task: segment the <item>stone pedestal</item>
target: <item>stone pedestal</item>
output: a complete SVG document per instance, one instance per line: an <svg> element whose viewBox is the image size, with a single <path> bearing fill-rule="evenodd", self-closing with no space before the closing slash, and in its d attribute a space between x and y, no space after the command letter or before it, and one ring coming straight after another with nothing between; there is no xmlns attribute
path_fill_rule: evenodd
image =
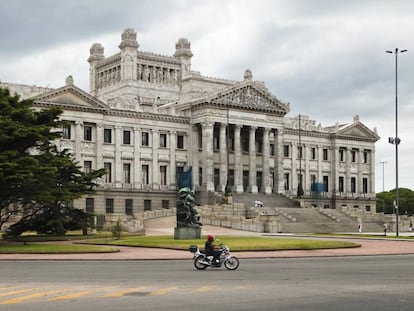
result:
<svg viewBox="0 0 414 311"><path fill-rule="evenodd" d="M175 227L174 230L174 239L177 240L183 240L196 239L200 239L201 237L201 227Z"/></svg>
<svg viewBox="0 0 414 311"><path fill-rule="evenodd" d="M232 196L233 195L225 195L225 200L226 204L232 204L233 203Z"/></svg>

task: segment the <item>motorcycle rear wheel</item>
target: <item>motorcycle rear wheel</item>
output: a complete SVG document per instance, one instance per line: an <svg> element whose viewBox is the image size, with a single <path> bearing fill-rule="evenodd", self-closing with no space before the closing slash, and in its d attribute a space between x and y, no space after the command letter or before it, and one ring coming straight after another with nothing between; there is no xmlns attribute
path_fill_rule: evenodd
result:
<svg viewBox="0 0 414 311"><path fill-rule="evenodd" d="M239 262L238 258L233 256L228 258L224 261L224 266L229 270L236 270L239 266Z"/></svg>
<svg viewBox="0 0 414 311"><path fill-rule="evenodd" d="M205 264L200 261L207 260L204 257L200 256L201 257L197 257L194 261L194 265L197 270L203 270L207 268L209 266Z"/></svg>

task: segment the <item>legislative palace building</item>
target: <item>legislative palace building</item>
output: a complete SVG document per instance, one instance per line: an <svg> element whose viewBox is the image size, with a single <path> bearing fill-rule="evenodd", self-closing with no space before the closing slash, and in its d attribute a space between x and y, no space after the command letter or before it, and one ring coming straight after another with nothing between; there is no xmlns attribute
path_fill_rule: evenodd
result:
<svg viewBox="0 0 414 311"><path fill-rule="evenodd" d="M232 193L252 193L252 203L256 194L280 195L301 199L303 207L321 206L326 208L353 207L365 210L375 210L375 143L379 138L377 132L368 128L355 116L347 123L324 127L305 116L286 117L291 107L271 94L263 82L254 80L251 70L241 71L239 82L204 76L191 68L192 51L188 39L178 39L173 56L167 56L141 51L134 29L127 29L123 32L118 54L105 57L103 45L96 43L91 46L89 59L90 92L78 88L70 75L62 88L53 89L1 83L24 98L32 97L36 108L58 106L63 109L62 119L69 121L63 129L63 137L58 143L60 147L71 150L76 160L85 170L105 168L108 172L100 182L96 194L77 200L76 206L97 214L114 214L133 215L144 211L175 207L176 191L181 186L180 175L188 174L191 187L207 202L210 194L218 195L230 189Z"/></svg>

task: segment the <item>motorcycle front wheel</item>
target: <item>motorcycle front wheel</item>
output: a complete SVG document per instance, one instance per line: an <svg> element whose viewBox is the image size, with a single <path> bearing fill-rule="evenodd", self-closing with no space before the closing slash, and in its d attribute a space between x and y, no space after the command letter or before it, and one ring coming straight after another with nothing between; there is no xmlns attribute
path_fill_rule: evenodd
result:
<svg viewBox="0 0 414 311"><path fill-rule="evenodd" d="M197 257L194 261L194 265L197 270L203 270L207 268L209 266L201 262L206 259L205 258L201 256L199 257Z"/></svg>
<svg viewBox="0 0 414 311"><path fill-rule="evenodd" d="M227 258L224 262L224 266L229 270L233 270L237 269L239 265L239 261L237 257L232 256L232 257Z"/></svg>

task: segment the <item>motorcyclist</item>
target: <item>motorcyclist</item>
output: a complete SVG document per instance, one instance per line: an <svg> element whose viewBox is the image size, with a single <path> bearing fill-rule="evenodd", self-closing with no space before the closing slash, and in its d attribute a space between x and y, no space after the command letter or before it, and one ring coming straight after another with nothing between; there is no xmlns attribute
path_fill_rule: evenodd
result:
<svg viewBox="0 0 414 311"><path fill-rule="evenodd" d="M220 254L220 252L215 249L214 240L214 236L210 234L207 236L207 240L205 243L205 252L206 256L213 256L213 262L214 264L218 264L219 263L219 259L218 258Z"/></svg>

